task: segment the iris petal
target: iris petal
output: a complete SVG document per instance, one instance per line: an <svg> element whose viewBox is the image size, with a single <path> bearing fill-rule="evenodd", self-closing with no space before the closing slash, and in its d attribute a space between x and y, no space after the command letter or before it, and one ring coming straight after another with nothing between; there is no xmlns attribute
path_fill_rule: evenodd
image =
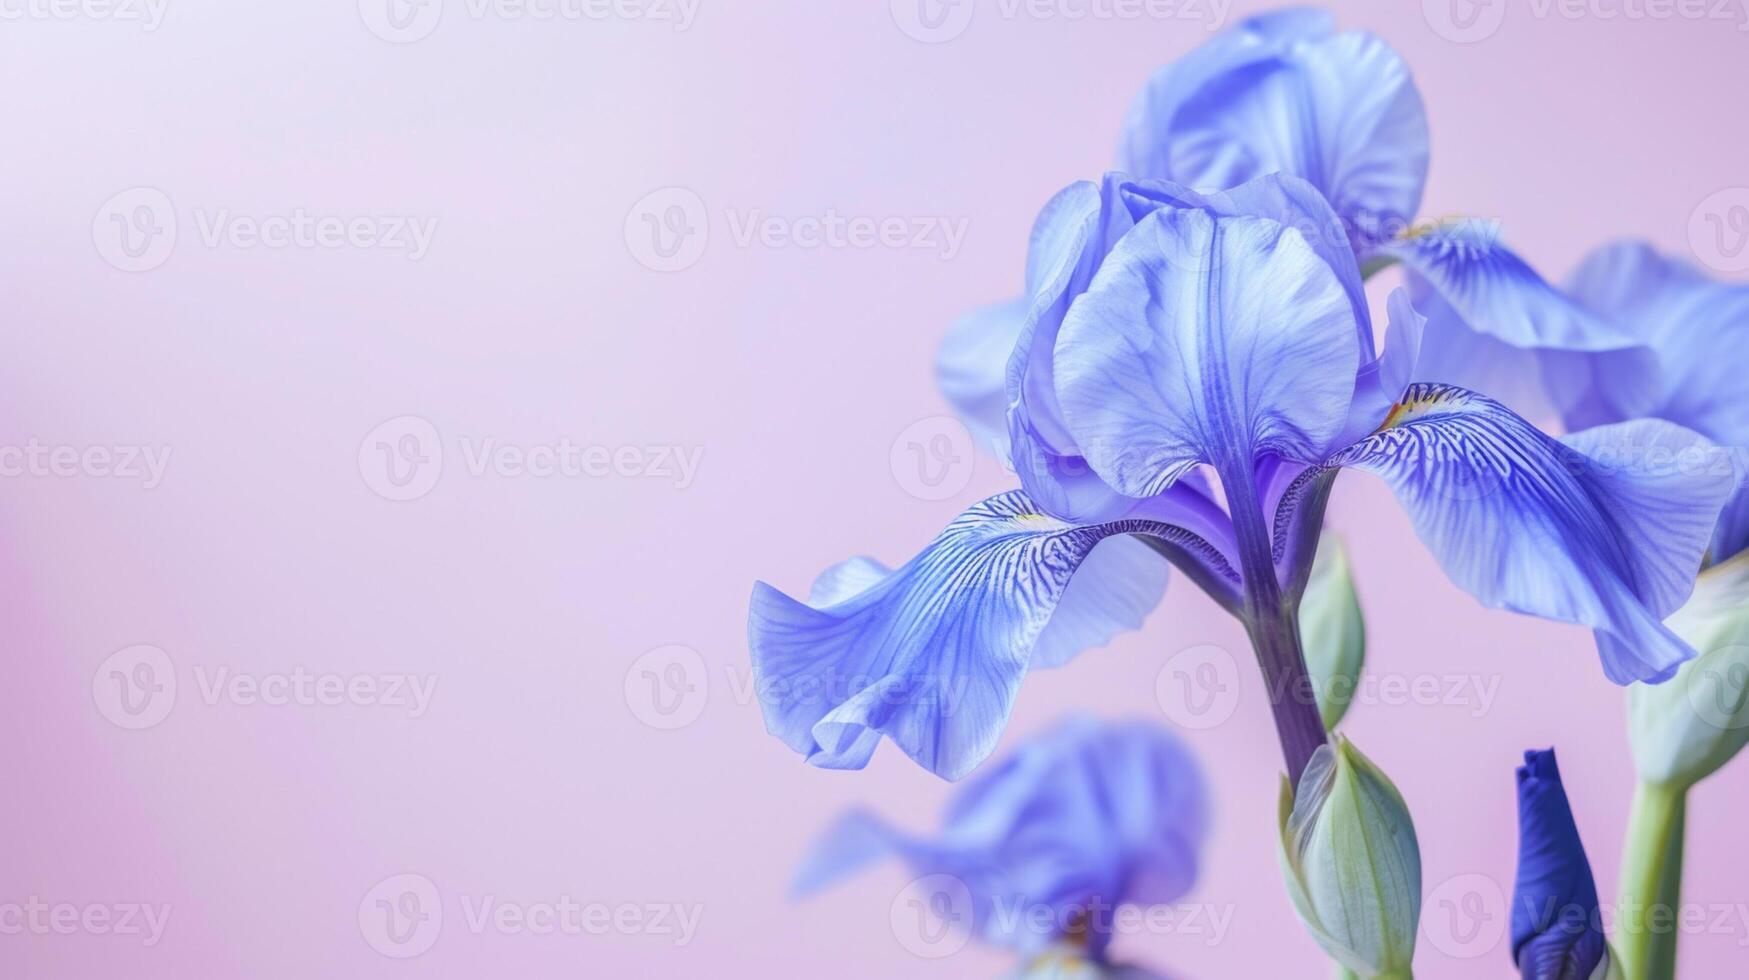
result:
<svg viewBox="0 0 1749 980"><path fill-rule="evenodd" d="M1710 449L1701 437L1666 422L1640 421L1592 430L1559 443L1491 399L1451 386L1412 384L1381 431L1333 457L1330 463L1369 471L1385 480L1409 512L1418 533L1455 583L1488 605L1595 629L1606 675L1617 684L1666 678L1694 652L1659 622L1688 595L1707 540L1729 488L1729 479L1693 470L1685 463Z"/></svg>
<svg viewBox="0 0 1749 980"><path fill-rule="evenodd" d="M1301 462L1320 459L1344 426L1354 389L1359 354L1352 308L1338 278L1296 231L1262 218L1215 218L1202 211L1159 211L1146 218L1115 248L1086 294L1069 310L1056 350L1059 400L1089 462L1105 481L1131 497L1145 498L1162 492L1195 464L1207 462L1228 470L1222 479L1250 479L1255 460L1265 452Z"/></svg>
<svg viewBox="0 0 1749 980"><path fill-rule="evenodd" d="M1659 355L1655 403L1642 411L1694 429L1732 452L1740 488L1749 480L1749 385L1744 384L1739 360L1729 354L1749 345L1749 285L1713 281L1690 264L1664 255L1644 243L1620 242L1596 250L1582 264L1569 284L1575 298L1613 320L1637 339L1652 345ZM1721 563L1749 546L1749 491L1740 489L1722 518L1713 546L1713 560ZM1594 388L1605 392L1640 383L1644 365L1601 365L1590 380Z"/></svg>
<svg viewBox="0 0 1749 980"><path fill-rule="evenodd" d="M1329 199L1338 214L1355 227L1376 231L1407 223L1418 210L1428 162L1429 136L1424 106L1402 59L1379 38L1363 32L1328 35L1328 22L1300 13L1261 29L1240 27L1154 75L1130 112L1120 146L1120 167L1138 176L1171 180L1209 191L1231 187L1267 173L1285 173L1304 178Z"/></svg>
<svg viewBox="0 0 1749 980"><path fill-rule="evenodd" d="M1121 632L1139 629L1164 595L1169 576L1170 563L1142 541L1123 536L1109 537L1093 548L1069 582L1033 648L1030 667L1047 668L1064 665L1084 651L1106 645ZM831 567L817 577L807 603L816 608L826 608L875 587L893 573L891 569L874 559L859 555Z"/></svg>
<svg viewBox="0 0 1749 980"><path fill-rule="evenodd" d="M1427 232L1385 244L1377 252L1401 261L1411 272L1414 305L1429 319L1417 380L1432 381L1483 391L1528 416L1559 415L1575 428L1642 415L1653 397L1651 378L1658 361L1650 348L1557 290L1500 240L1497 226L1487 222L1468 220L1449 223Z"/></svg>
<svg viewBox="0 0 1749 980"><path fill-rule="evenodd" d="M1371 358L1371 326L1358 268L1341 222L1315 189L1293 177L1267 176L1229 191L1205 195L1164 181L1137 181L1112 173L1098 186L1085 182L1063 190L1049 203L1034 226L1027 276L1032 300L1007 369L1010 452L1023 487L1049 514L1080 523L1108 520L1134 505L1134 499L1108 485L1091 467L1078 438L1064 418L1057 381L1056 354L1063 323L1116 246L1152 214L1164 209L1196 209L1222 218L1258 214L1295 230L1345 291L1353 311L1352 329L1360 345L1356 367Z"/></svg>
<svg viewBox="0 0 1749 980"><path fill-rule="evenodd" d="M977 444L1001 457L1007 457L1006 388L1006 364L1022 332L1026 314L1026 303L1017 300L981 308L963 316L952 326L937 355L936 372L939 388L969 430Z"/></svg>
<svg viewBox="0 0 1749 980"><path fill-rule="evenodd" d="M1648 412L1690 428L1722 444L1743 446L1749 438L1749 384L1744 383L1740 360L1725 354L1740 351L1749 343L1749 285L1712 281L1689 264L1663 256L1648 245L1622 242L1599 249L1584 261L1569 285L1574 296L1588 307L1612 318L1621 328L1658 351L1658 402ZM1634 382L1632 378L1610 374L1606 387Z"/></svg>
<svg viewBox="0 0 1749 980"><path fill-rule="evenodd" d="M968 888L974 928L986 941L1036 954L1065 938L1064 923L1091 909L1102 920L1082 923L1087 950L1097 959L1112 936L1111 912L1119 905L1160 905L1180 899L1193 885L1208 824L1208 788L1197 764L1181 741L1155 724L1102 722L1073 718L1022 744L999 765L979 774L953 797L939 833L927 836L905 834L868 811L851 811L826 833L799 871L794 888L803 893L822 888L884 856L898 856L916 875L952 875Z"/></svg>
<svg viewBox="0 0 1749 980"><path fill-rule="evenodd" d="M1073 526L1044 515L1023 492L1011 492L986 500L965 512L916 558L862 591L823 608L802 603L761 582L755 586L748 625L754 675L769 731L819 767L862 768L883 734L920 765L952 780L965 775L990 753L1003 730L1019 685L1077 569L1103 540L1122 534L1144 535L1231 583L1236 577L1224 559L1197 536L1168 521L1177 514L1167 501L1148 501L1126 519L1094 526ZM1111 624L1089 623L1105 614L1139 617L1146 591L1139 589L1080 605L1060 643L1068 646ZM1066 659L1061 646L1046 646L1043 660ZM1136 557L1120 550L1118 561Z"/></svg>

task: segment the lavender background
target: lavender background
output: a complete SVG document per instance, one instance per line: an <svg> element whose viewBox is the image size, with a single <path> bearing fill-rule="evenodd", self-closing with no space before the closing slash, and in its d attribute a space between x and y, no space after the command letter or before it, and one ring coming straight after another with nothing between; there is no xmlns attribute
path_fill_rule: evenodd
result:
<svg viewBox="0 0 1749 980"><path fill-rule="evenodd" d="M744 604L755 577L801 591L821 567L856 552L902 561L963 506L1009 481L944 423L929 364L952 315L1015 291L1033 212L1061 184L1102 171L1129 99L1150 71L1205 38L1219 8L1069 20L1065 12L1147 10L1120 0L946 8L942 32L919 31L913 2L701 1L684 30L648 2L567 7L608 17L541 19L459 1L398 33L380 0L256 4L171 0L164 6L0 4L4 317L0 447L42 446L37 465L0 453L4 785L0 823L0 973L10 976L995 976L1009 962L974 945L941 960L915 956L899 867L885 867L805 905L787 901L784 881L810 838L843 806L868 801L906 826L929 827L949 788L885 747L864 774L815 772L765 734L745 669ZM1749 84L1749 13L1651 6L1467 5L1423 4L1336 3L1341 24L1382 33L1410 62L1430 110L1435 152L1424 214L1500 217L1509 240L1555 277L1604 239L1636 234L1734 273L1749 257L1689 232L1749 201L1749 139L1734 108ZM1417 975L1434 978L1505 974L1504 912L1515 847L1511 771L1522 748L1555 743L1604 894L1612 895L1631 782L1619 691L1603 680L1586 633L1481 609L1446 581L1379 483L1354 475L1339 483L1331 520L1349 537L1382 688L1349 716L1348 733L1396 779L1418 819L1428 894ZM1024 685L1009 742L1073 709L1184 721L1217 786L1218 818L1192 921L1118 940L1121 953L1186 978L1326 975L1282 893L1273 847L1278 751L1240 629L1181 580L1145 629ZM1740 762L1694 793L1688 899L1706 912L1683 944L1688 977L1740 973L1749 940L1741 815L1749 790ZM963 226L961 245L808 247L737 239L756 213L792 233L824 214ZM689 941L630 912L600 935L535 934L471 920L488 896L521 912L562 898L618 910L681 905L702 915ZM423 714L356 686L332 703L251 704L248 690L207 691L218 673L269 686L299 670L336 679L416 675L438 685ZM538 477L470 463L487 439L498 445L601 447L606 474ZM399 894L409 873L429 881L443 919L391 934L375 899ZM248 223L298 213L347 221L304 243L248 247ZM117 935L97 917L133 903L171 906L161 938ZM162 477L119 475L90 446L169 451ZM1199 715L1174 691L1197 662L1227 683ZM377 443L441 458L396 487ZM699 461L693 478L657 473L647 447L675 447ZM391 216L437 224L422 256L400 248ZM34 930L17 917L32 896L75 915ZM177 690L123 697L117 674L166 682ZM164 651L159 674L130 674L142 643ZM691 236L650 237L677 205Z"/></svg>

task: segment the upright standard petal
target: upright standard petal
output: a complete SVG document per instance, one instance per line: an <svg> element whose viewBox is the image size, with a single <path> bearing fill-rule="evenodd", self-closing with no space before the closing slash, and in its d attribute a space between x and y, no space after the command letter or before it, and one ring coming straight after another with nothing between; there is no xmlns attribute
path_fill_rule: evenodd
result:
<svg viewBox="0 0 1749 980"><path fill-rule="evenodd" d="M1161 493L1198 462L1213 464L1225 480L1250 480L1255 462L1264 452L1303 462L1322 458L1345 423L1354 388L1359 354L1352 307L1336 275L1295 230L1261 217L1217 218L1199 210L1156 211L1122 240L1064 322L1056 350L1057 390L1064 414L1094 470L1119 491L1141 499Z"/></svg>
<svg viewBox="0 0 1749 980"><path fill-rule="evenodd" d="M1497 224L1467 219L1383 244L1377 253L1399 260L1410 270L1413 303L1428 319L1416 380L1452 384L1484 392L1529 416L1557 415L1573 429L1640 416L1653 400L1651 377L1658 361L1649 346L1555 289L1501 242Z"/></svg>
<svg viewBox="0 0 1749 980"><path fill-rule="evenodd" d="M1353 325L1358 344L1357 367L1372 358L1372 332L1359 270L1341 221L1314 188L1298 178L1270 175L1227 191L1207 195L1165 181L1138 181L1112 173L1099 185L1077 183L1055 196L1035 224L1026 275L1032 301L1007 370L1008 418L1012 462L1024 488L1047 513L1078 524L1108 520L1134 505L1134 498L1107 484L1090 465L1078 434L1071 431L1060 404L1055 356L1065 318L1080 301L1116 247L1131 236L1148 216L1163 210L1198 210L1220 218L1247 216L1264 218L1295 230L1343 288L1353 310ZM1211 542L1225 546L1218 508L1209 499L1202 502L1211 519L1201 531ZM1186 492L1186 504L1197 495Z"/></svg>
<svg viewBox="0 0 1749 980"><path fill-rule="evenodd" d="M1490 399L1451 386L1412 384L1379 432L1331 458L1331 464L1362 469L1384 478L1412 517L1418 533L1455 583L1488 605L1593 628L1606 674L1617 684L1665 679L1694 652L1660 621L1685 600L1731 481L1684 464L1710 451L1703 438L1669 423L1649 420L1591 430L1559 443Z"/></svg>
<svg viewBox="0 0 1749 980"><path fill-rule="evenodd" d="M1146 502L1124 519L1093 526L1073 526L1044 515L1023 492L1012 492L988 499L965 512L916 558L858 593L842 599L836 586L826 594L840 601L819 607L802 603L761 582L755 586L748 621L755 682L770 732L819 767L862 768L884 734L923 767L952 780L963 776L987 756L1001 735L1022 677L1036 657L1059 663L1068 647L1113 624L1097 620L1110 615L1139 618L1144 589L1082 603L1041 655L1038 647L1078 568L1103 541L1120 534L1147 536L1184 565L1196 565L1231 589L1237 577L1223 557L1194 534L1170 522L1174 511L1163 501Z"/></svg>
<svg viewBox="0 0 1749 980"><path fill-rule="evenodd" d="M1017 300L978 309L956 320L937 355L936 370L938 386L981 448L1005 459L1008 455L1006 366L1023 329L1027 311L1026 302Z"/></svg>
<svg viewBox="0 0 1749 980"><path fill-rule="evenodd" d="M925 837L903 833L868 811L852 811L824 835L797 875L796 891L805 893L820 889L886 855L898 855L917 875L951 875L969 892L974 932L990 943L1033 955L1072 942L1086 959L1102 964L1118 907L1167 904L1183 896L1194 883L1208 824L1207 788L1199 768L1185 745L1167 730L1151 724L1073 718L1020 745L1006 761L969 782L952 798L939 833Z"/></svg>
<svg viewBox="0 0 1749 980"><path fill-rule="evenodd" d="M1512 954L1524 980L1590 980L1604 975L1609 956L1599 917L1599 901L1592 873L1563 787L1553 750L1525 752L1525 765L1517 770L1519 825L1519 853L1511 916Z"/></svg>
<svg viewBox="0 0 1749 980"><path fill-rule="evenodd" d="M1328 198L1338 214L1367 241L1379 240L1407 224L1417 211L1427 171L1429 138L1424 106L1402 59L1378 37L1365 33L1328 34L1328 22L1303 16L1272 22L1270 30L1244 26L1155 74L1131 110L1120 143L1119 167L1138 176L1172 180L1204 190L1220 190L1272 172L1303 177Z"/></svg>

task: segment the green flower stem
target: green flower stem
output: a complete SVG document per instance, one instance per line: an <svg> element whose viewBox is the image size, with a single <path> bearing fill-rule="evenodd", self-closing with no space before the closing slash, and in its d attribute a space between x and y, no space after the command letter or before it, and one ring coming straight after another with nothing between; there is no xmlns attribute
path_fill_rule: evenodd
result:
<svg viewBox="0 0 1749 980"><path fill-rule="evenodd" d="M1670 980L1674 977L1679 934L1675 926L1681 898L1681 882L1684 847L1687 787L1641 782L1637 788L1632 805L1619 893L1620 913L1614 946L1621 957L1625 980Z"/></svg>

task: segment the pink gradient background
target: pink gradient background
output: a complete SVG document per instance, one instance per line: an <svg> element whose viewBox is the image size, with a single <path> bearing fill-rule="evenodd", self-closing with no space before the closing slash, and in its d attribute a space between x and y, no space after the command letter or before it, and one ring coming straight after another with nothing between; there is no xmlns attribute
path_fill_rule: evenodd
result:
<svg viewBox="0 0 1749 980"><path fill-rule="evenodd" d="M428 40L393 46L367 32L353 0L258 4L173 0L160 30L93 21L6 23L0 35L5 356L0 359L0 442L173 446L166 481L21 478L0 480L4 767L0 902L169 903L174 913L157 947L119 936L0 935L0 975L33 977L994 976L1010 961L985 949L925 962L894 941L888 908L908 876L889 865L801 906L785 899L785 880L811 837L842 807L867 801L908 827L929 827L950 788L884 746L866 773L817 772L774 741L734 682L745 677L745 600L756 577L799 591L827 564L857 552L902 561L965 504L1008 483L988 457L954 499L925 503L905 493L887 462L897 433L944 410L929 367L950 317L1015 290L1035 208L1060 185L1103 170L1127 102L1149 72L1207 36L1200 23L1008 20L986 0L968 31L948 44L921 44L898 31L885 3L705 2L689 32L645 22L475 22L453 11ZM1424 213L1502 217L1509 240L1555 277L1604 239L1636 234L1681 251L1696 202L1748 179L1749 138L1734 107L1749 84L1749 39L1734 23L1513 17L1485 42L1456 45L1430 30L1418 4L1335 3L1343 27L1375 29L1407 57L1429 107L1435 148ZM1602 890L1612 895L1631 782L1619 691L1604 681L1585 632L1481 609L1447 582L1380 484L1345 477L1331 519L1350 538L1377 672L1502 676L1495 706L1357 707L1347 732L1396 779L1417 817L1427 888L1474 873L1510 884L1515 842L1512 769L1522 748L1556 743ZM1144 629L1024 685L1008 743L1073 710L1162 719L1154 682L1170 653L1207 642L1239 656L1246 687L1230 722L1190 736L1216 782L1218 818L1194 901L1233 909L1228 936L1126 936L1120 952L1183 977L1325 977L1327 968L1286 903L1272 849L1278 756L1240 629L1181 579ZM204 247L193 209L262 215L300 208L341 215L404 213L441 219L430 255ZM965 216L971 232L952 262L924 250L738 248L721 219L726 208L795 216L831 208L847 214ZM460 437L702 448L698 480L471 478L456 446ZM436 673L440 687L423 719L388 708L207 705L193 667L241 672ZM697 938L472 934L458 901L503 900L702 904ZM1688 900L1749 902L1740 820L1749 792L1739 763L1694 794ZM183 226L173 258L151 273L117 272L93 250L92 215L116 192L143 184L170 194ZM445 437L444 479L421 501L389 503L361 479L357 447L374 425L401 414L428 418ZM696 190L716 222L701 261L662 275L635 262L621 226L635 201L669 184ZM438 884L447 918L436 946L414 960L385 959L362 938L356 910L375 882L410 871ZM91 677L108 655L143 642L173 657L182 691L166 722L142 732L112 726L94 706ZM633 660L666 643L693 647L708 666L710 697L696 723L671 732L645 726L624 693ZM1741 974L1749 930L1686 937L1687 977ZM1467 961L1422 942L1417 969L1426 978L1507 974L1505 943Z"/></svg>

